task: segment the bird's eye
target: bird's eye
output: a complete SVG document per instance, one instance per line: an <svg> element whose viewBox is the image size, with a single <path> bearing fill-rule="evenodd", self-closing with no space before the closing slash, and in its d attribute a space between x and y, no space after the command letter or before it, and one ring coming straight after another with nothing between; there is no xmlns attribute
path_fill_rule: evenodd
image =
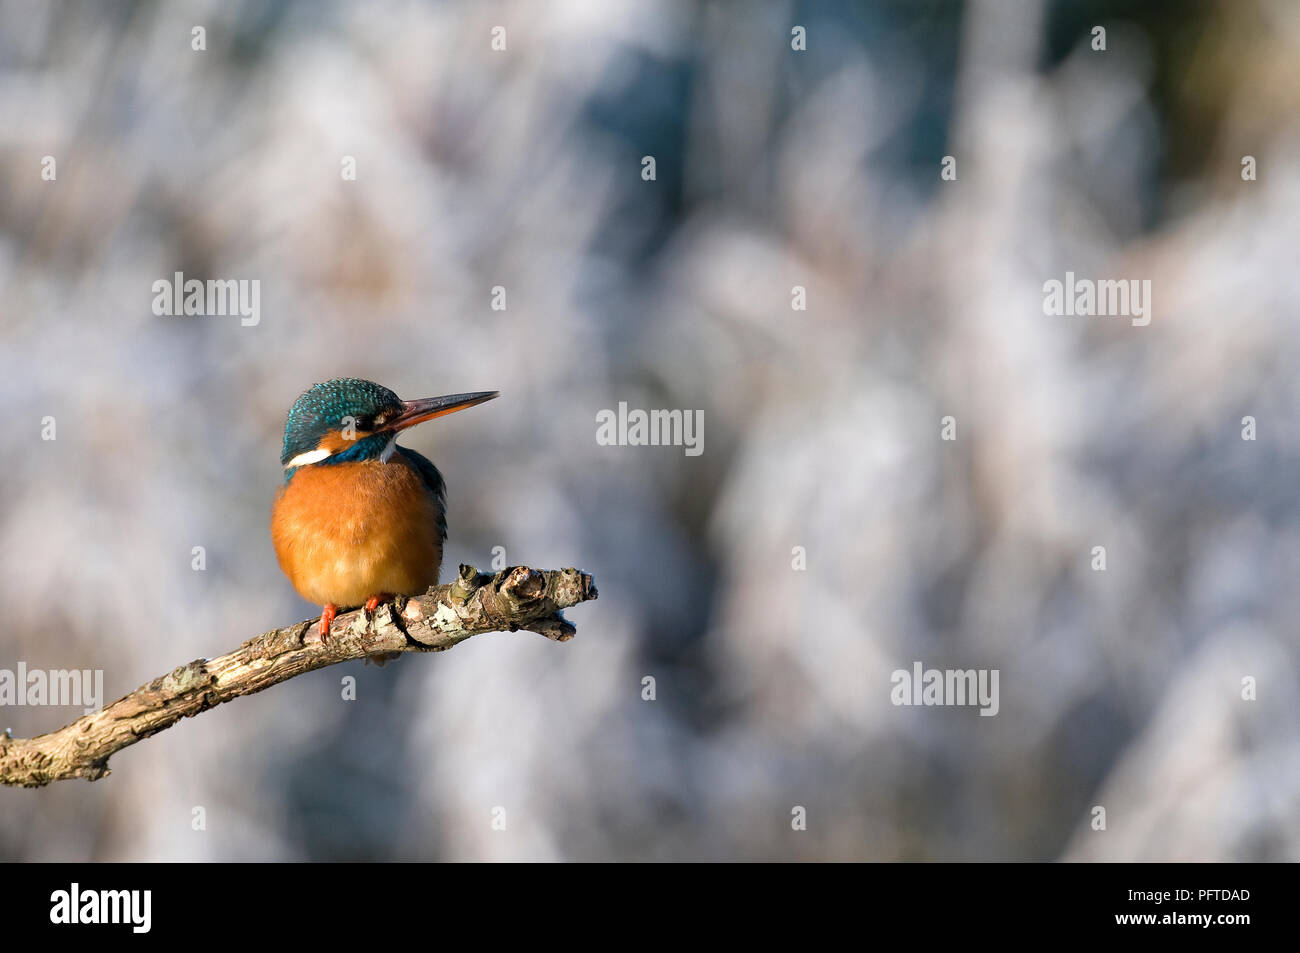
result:
<svg viewBox="0 0 1300 953"><path fill-rule="evenodd" d="M369 432L374 429L374 418L369 416L357 416L354 425L356 430Z"/></svg>

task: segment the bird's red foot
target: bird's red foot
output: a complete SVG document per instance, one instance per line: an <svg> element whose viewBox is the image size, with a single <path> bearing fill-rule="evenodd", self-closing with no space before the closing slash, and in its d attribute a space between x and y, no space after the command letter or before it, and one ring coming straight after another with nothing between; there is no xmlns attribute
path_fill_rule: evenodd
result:
<svg viewBox="0 0 1300 953"><path fill-rule="evenodd" d="M373 613L381 603L386 601L391 598L390 594L384 593L380 593L371 596L365 604L364 609L367 614Z"/></svg>
<svg viewBox="0 0 1300 953"><path fill-rule="evenodd" d="M338 606L332 603L324 606L319 625L319 632L322 643L326 641L331 626L338 611Z"/></svg>

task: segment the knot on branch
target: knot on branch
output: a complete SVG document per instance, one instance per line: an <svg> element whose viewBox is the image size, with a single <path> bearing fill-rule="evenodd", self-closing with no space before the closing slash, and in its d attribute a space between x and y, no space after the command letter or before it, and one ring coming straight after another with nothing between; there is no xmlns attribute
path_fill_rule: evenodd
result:
<svg viewBox="0 0 1300 953"><path fill-rule="evenodd" d="M505 577L500 584L501 591L515 609L541 598L546 593L546 580L542 573L527 567L519 566L504 571Z"/></svg>

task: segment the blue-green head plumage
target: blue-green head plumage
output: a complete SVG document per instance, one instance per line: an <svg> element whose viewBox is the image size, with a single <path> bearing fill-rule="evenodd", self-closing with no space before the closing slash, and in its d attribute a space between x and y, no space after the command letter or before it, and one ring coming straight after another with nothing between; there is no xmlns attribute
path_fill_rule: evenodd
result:
<svg viewBox="0 0 1300 953"><path fill-rule="evenodd" d="M286 466L297 457L317 451L323 439L334 432L357 436L351 447L331 455L323 462L336 463L379 458L394 435L386 432L370 433L402 412L404 403L393 391L368 380L345 378L316 384L297 399L289 411L285 429L281 463Z"/></svg>

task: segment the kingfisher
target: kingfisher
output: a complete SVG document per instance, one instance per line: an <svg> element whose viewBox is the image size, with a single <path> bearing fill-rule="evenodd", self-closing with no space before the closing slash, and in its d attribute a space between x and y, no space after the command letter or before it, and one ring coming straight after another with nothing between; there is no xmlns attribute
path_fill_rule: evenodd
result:
<svg viewBox="0 0 1300 953"><path fill-rule="evenodd" d="M446 532L444 479L430 459L396 443L399 433L413 425L497 398L498 391L464 393L404 402L393 391L368 380L344 378L314 385L296 400L287 416L281 460L286 475L272 507L271 534L279 565L301 597L323 607L318 629L323 642L339 609L363 605L368 614L394 595L416 595L437 584Z"/></svg>

